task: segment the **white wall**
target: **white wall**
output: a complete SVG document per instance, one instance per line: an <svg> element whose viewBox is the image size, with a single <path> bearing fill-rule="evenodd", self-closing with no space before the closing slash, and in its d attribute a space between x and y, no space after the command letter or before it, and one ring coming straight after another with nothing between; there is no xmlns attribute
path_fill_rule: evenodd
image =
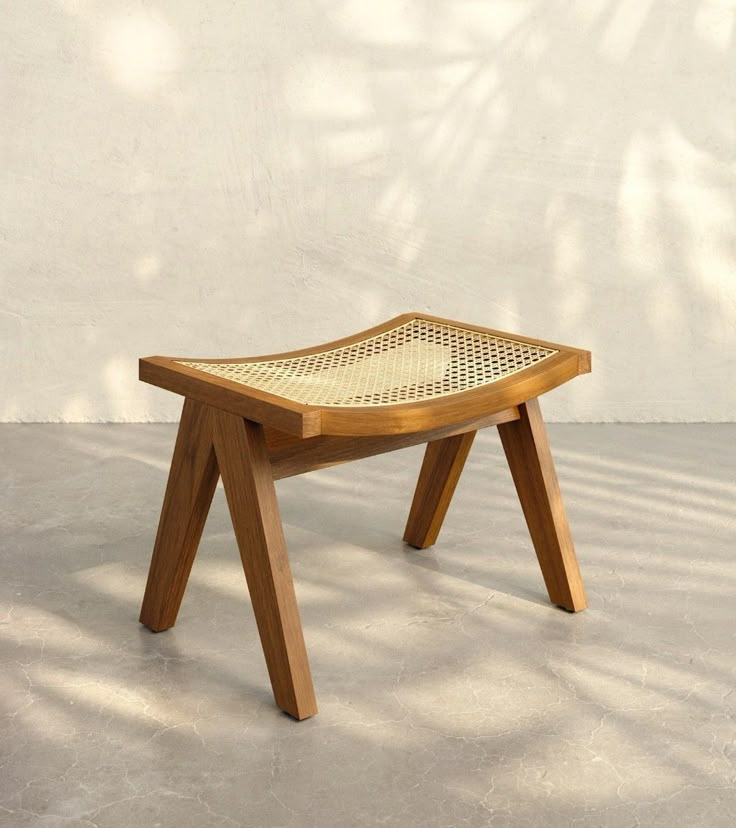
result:
<svg viewBox="0 0 736 828"><path fill-rule="evenodd" d="M178 417L179 399L136 382L138 355L240 355L287 350L347 334L409 309L420 310L589 348L594 352L594 373L548 395L545 411L551 420L732 420L736 418L736 73L733 0L580 0L571 3L546 0L291 0L287 2L204 0L4 2L0 22L0 274L0 420L158 420Z"/></svg>

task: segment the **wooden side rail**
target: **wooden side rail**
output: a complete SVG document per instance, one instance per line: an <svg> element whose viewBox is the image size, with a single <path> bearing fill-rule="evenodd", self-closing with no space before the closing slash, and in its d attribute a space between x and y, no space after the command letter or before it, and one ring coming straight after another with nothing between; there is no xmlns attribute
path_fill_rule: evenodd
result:
<svg viewBox="0 0 736 828"><path fill-rule="evenodd" d="M404 434L353 437L325 435L301 439L286 433L266 428L265 433L273 477L276 480L339 464L441 439L515 421L521 417L517 406L494 414L469 420L460 424L439 427L426 431Z"/></svg>

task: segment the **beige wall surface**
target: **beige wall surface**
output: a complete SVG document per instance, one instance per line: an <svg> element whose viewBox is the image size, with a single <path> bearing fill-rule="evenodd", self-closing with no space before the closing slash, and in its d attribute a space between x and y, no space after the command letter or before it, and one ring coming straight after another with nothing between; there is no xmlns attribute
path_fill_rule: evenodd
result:
<svg viewBox="0 0 736 828"><path fill-rule="evenodd" d="M175 420L181 401L137 382L138 355L245 355L287 350L345 335L407 310L419 310L592 349L595 372L547 396L545 410L551 421L732 420L736 418L736 56L733 0L403 0L291 0L287 2L209 0L35 0L3 3L0 31L0 421Z"/></svg>

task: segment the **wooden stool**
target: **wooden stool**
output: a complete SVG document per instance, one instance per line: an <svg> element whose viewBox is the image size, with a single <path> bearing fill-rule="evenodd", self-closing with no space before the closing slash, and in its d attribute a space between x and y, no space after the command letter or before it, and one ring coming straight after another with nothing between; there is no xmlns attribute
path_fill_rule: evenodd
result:
<svg viewBox="0 0 736 828"><path fill-rule="evenodd" d="M315 715L317 709L273 480L421 443L428 444L403 538L417 549L434 545L477 429L497 426L551 601L571 612L585 609L586 600L537 396L591 369L589 352L411 312L364 332L323 346L265 357L211 360L155 357L140 359L140 380L183 395L185 399L139 621L155 632L173 627L219 476L221 474L277 706L299 720Z"/></svg>

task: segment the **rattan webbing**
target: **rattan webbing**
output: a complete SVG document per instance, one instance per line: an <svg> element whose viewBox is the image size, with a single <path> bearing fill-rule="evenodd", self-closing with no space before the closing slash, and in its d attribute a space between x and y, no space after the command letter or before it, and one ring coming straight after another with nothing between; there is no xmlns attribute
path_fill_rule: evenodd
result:
<svg viewBox="0 0 736 828"><path fill-rule="evenodd" d="M304 404L319 406L376 406L427 400L468 390L497 381L541 361L558 352L540 346L418 318L397 327L355 343L323 352L268 361L209 363L181 361L183 365Z"/></svg>

